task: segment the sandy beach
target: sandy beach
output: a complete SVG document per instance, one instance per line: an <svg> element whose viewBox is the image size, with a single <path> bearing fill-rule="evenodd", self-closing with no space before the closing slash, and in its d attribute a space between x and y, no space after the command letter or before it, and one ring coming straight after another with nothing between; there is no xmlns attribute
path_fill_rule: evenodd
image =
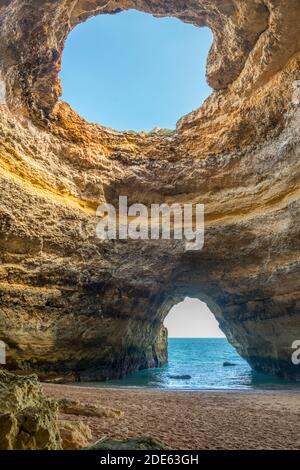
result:
<svg viewBox="0 0 300 470"><path fill-rule="evenodd" d="M186 392L133 389L111 389L48 384L43 386L48 396L55 399L68 398L118 409L124 411L124 417L119 420L109 418L81 417L80 419L90 425L95 441L104 436L119 439L131 437L148 436L160 439L167 447L174 450L229 449L300 449L300 393L296 391L268 392ZM64 419L78 420L78 416L64 415Z"/></svg>

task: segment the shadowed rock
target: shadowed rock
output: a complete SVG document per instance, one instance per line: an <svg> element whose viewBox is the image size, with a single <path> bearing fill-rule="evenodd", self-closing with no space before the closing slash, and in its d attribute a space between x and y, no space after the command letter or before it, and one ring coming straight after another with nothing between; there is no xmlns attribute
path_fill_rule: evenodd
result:
<svg viewBox="0 0 300 470"><path fill-rule="evenodd" d="M181 380L188 380L192 378L191 376L187 374L182 374L184 375L169 375L168 377L172 379Z"/></svg>
<svg viewBox="0 0 300 470"><path fill-rule="evenodd" d="M130 439L122 441L120 440L116 440L105 438L99 441L85 450L164 450L168 448L158 440L150 437L143 437L145 438Z"/></svg>

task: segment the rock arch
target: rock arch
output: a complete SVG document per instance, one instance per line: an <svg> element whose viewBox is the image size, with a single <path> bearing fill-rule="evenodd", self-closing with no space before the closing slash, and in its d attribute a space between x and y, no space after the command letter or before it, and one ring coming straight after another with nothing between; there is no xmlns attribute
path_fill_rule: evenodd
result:
<svg viewBox="0 0 300 470"><path fill-rule="evenodd" d="M0 337L8 346L8 367L65 373L78 372L86 379L119 376L131 370L163 362L166 358L165 337L161 328L164 312L185 295L209 301L227 337L255 369L288 377L299 377L299 368L291 363L291 344L300 337L299 212L299 103L295 98L295 82L299 79L300 49L300 10L298 0L280 1L198 0L127 1L75 0L38 1L6 0L0 6L0 79L5 95L0 104L0 189ZM207 25L214 31L214 43L208 60L207 77L215 91L201 108L180 120L174 133L120 133L86 122L65 104L58 101L60 90L58 74L64 41L69 31L78 23L95 14L116 12L128 7L158 15L172 15L200 26ZM116 202L119 194L126 194L131 202L200 202L206 204L206 236L204 250L196 253L185 252L180 242L121 242L103 243L95 238L95 208L102 201Z"/></svg>

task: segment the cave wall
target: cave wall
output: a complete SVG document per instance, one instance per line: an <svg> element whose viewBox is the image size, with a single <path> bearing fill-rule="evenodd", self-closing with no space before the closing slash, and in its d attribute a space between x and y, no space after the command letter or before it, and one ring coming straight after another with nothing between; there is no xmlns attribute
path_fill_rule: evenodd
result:
<svg viewBox="0 0 300 470"><path fill-rule="evenodd" d="M299 147L300 5L298 0L190 0L146 1L4 0L0 4L0 337L8 345L7 368L69 374L76 370L87 380L122 376L129 371L162 364L167 360L166 336L161 323L171 307L187 295L206 301L214 313L227 337L245 359L257 370L294 378L299 377L299 367L291 363L292 343L300 337ZM85 121L58 98L61 92L58 76L64 42L69 32L79 23L96 14L117 12L128 7L158 15L171 15L199 26L209 26L214 34L214 42L208 58L207 79L215 91L200 109L182 118L173 134L116 132ZM102 202L117 203L119 195L127 195L130 202L150 203L197 202L205 204L205 245L203 251L187 253L181 241L112 241L106 244L96 238L96 208Z"/></svg>

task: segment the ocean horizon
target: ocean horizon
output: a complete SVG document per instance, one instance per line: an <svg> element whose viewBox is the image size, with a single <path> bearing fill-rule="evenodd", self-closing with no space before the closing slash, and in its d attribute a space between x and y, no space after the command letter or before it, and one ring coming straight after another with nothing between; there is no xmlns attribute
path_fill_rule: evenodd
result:
<svg viewBox="0 0 300 470"><path fill-rule="evenodd" d="M131 373L122 379L82 384L86 386L132 388L150 388L170 390L204 390L228 390L281 390L300 389L300 384L283 380L277 377L264 374L253 371L247 362L239 355L226 338L169 338L169 363L160 368L143 370Z"/></svg>

